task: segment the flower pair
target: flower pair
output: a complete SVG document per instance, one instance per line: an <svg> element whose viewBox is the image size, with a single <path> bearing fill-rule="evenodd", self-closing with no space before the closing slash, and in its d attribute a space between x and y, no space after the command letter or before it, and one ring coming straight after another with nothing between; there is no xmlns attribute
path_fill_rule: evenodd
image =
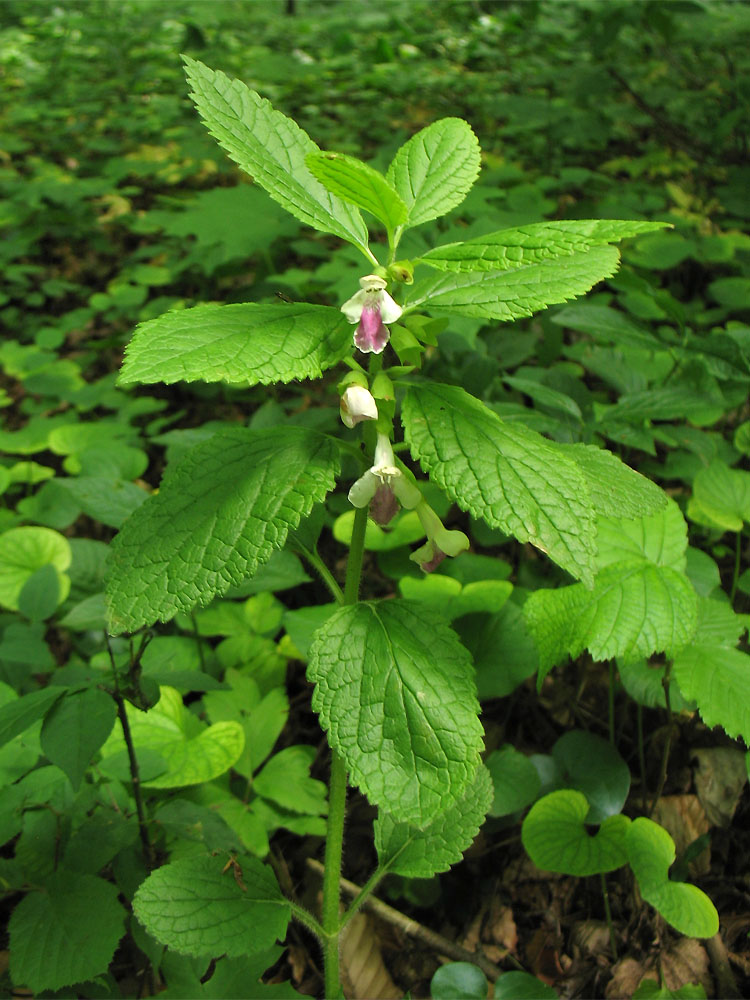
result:
<svg viewBox="0 0 750 1000"><path fill-rule="evenodd" d="M396 322L402 314L402 309L387 292L385 279L373 273L360 279L360 290L340 307L350 323L358 325L354 335L354 343L362 352L380 354L384 349L390 337L390 332L386 324Z"/></svg>

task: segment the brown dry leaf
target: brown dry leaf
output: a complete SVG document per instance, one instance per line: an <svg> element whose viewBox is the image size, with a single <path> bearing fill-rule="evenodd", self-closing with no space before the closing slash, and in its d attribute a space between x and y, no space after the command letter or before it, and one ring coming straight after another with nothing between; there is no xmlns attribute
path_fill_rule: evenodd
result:
<svg viewBox="0 0 750 1000"><path fill-rule="evenodd" d="M698 797L711 823L720 827L729 826L748 777L744 752L732 747L715 747L695 750L692 756L699 762L694 777L695 786Z"/></svg>
<svg viewBox="0 0 750 1000"><path fill-rule="evenodd" d="M674 840L678 857L695 840L710 829L710 824L702 805L696 795L673 795L660 798L653 812L652 819L667 830ZM710 869L710 847L706 849L688 865L690 873L695 876L707 873Z"/></svg>
<svg viewBox="0 0 750 1000"><path fill-rule="evenodd" d="M659 962L664 983L670 990L675 991L689 983L701 983L709 996L713 995L713 984L709 971L709 959L706 950L696 939L682 938L660 955Z"/></svg>
<svg viewBox="0 0 750 1000"><path fill-rule="evenodd" d="M571 948L574 953L591 956L609 954L611 945L609 931L606 922L589 919L575 922L572 927L570 940Z"/></svg>
<svg viewBox="0 0 750 1000"><path fill-rule="evenodd" d="M367 914L359 912L351 920L344 931L341 949L341 975L345 996L350 1000L366 1000L366 998L378 998L378 1000L397 1000L404 994L392 981L383 961L372 918Z"/></svg>
<svg viewBox="0 0 750 1000"><path fill-rule="evenodd" d="M562 976L564 971L560 963L559 952L555 933L540 927L532 936L526 946L526 955L533 974L542 981L550 985Z"/></svg>
<svg viewBox="0 0 750 1000"><path fill-rule="evenodd" d="M643 979L650 978L657 980L656 972L649 972L646 966L632 958L626 957L619 961L613 968L613 974L605 990L605 997L609 1000L629 1000Z"/></svg>
<svg viewBox="0 0 750 1000"><path fill-rule="evenodd" d="M489 933L489 940L504 947L507 951L515 953L518 943L518 937L517 928L514 920L512 908L504 905L495 897L492 903L490 915L486 928L485 936Z"/></svg>

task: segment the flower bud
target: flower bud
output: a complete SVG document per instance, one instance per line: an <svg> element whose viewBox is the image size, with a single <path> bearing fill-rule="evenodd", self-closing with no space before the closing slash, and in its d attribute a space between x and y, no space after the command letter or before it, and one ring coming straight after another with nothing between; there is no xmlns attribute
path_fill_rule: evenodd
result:
<svg viewBox="0 0 750 1000"><path fill-rule="evenodd" d="M376 402L369 390L359 385L350 385L344 392L340 400L340 415L343 422L347 427L352 428L357 424L366 420L377 420L378 414Z"/></svg>

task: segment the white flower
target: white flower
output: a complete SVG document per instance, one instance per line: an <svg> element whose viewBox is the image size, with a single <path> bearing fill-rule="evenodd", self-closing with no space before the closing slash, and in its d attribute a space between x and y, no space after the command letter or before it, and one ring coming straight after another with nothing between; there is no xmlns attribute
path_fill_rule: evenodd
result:
<svg viewBox="0 0 750 1000"><path fill-rule="evenodd" d="M387 435L378 432L373 466L368 470L354 483L347 496L354 507L361 508L370 504L379 488L385 487L391 490L397 501L407 510L413 509L422 499L422 495L418 488L412 483L407 478L396 465L391 444Z"/></svg>
<svg viewBox="0 0 750 1000"><path fill-rule="evenodd" d="M348 387L343 394L340 401L340 418L347 427L352 428L357 424L366 420L377 420L378 416L377 406L374 398L367 388L355 384Z"/></svg>
<svg viewBox="0 0 750 1000"><path fill-rule="evenodd" d="M341 310L351 324L358 324L354 336L354 344L365 353L381 353L390 339L390 331L385 324L396 322L402 314L402 309L385 290L387 281L375 274L365 276L359 280L360 290L342 305Z"/></svg>

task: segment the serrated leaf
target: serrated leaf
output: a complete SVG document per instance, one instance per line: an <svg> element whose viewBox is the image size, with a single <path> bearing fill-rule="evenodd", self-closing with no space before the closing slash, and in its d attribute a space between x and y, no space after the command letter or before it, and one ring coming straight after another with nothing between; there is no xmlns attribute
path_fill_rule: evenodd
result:
<svg viewBox="0 0 750 1000"><path fill-rule="evenodd" d="M240 427L227 429L194 447L166 472L160 489L128 520L112 544L107 599L112 632L132 631L209 601L250 576L285 542L288 533L334 485L339 460L333 444L323 437L296 427L275 428L273 435Z"/></svg>
<svg viewBox="0 0 750 1000"><path fill-rule="evenodd" d="M403 403L402 418L410 451L430 477L462 508L522 542L531 542L576 577L590 583L593 579L595 521L585 479L579 467L553 443L517 423L504 422L492 410L457 386L432 384L409 387Z"/></svg>
<svg viewBox="0 0 750 1000"><path fill-rule="evenodd" d="M627 663L662 651L671 657L690 640L695 630L697 617L697 596L687 578L671 569L634 559L612 564L597 574L593 590L578 584L553 590L538 590L531 595L524 606L524 617L538 647L540 656L540 682L551 668L569 656L575 659L586 648L597 661L618 658Z"/></svg>
<svg viewBox="0 0 750 1000"><path fill-rule="evenodd" d="M124 934L126 913L119 901L116 886L92 875L60 871L50 877L42 891L28 892L16 907L10 919L10 965L13 982L18 986L27 987L36 994L46 990L59 990L106 973L118 943Z"/></svg>
<svg viewBox="0 0 750 1000"><path fill-rule="evenodd" d="M682 650L676 655L672 667L672 675L684 697L695 702L703 720L710 727L721 726L731 738L741 737L750 744L750 656L737 649L697 642Z"/></svg>
<svg viewBox="0 0 750 1000"><path fill-rule="evenodd" d="M549 793L532 806L522 825L522 841L525 849L536 866L543 870L581 877L615 870L628 862L625 839L630 822L629 818L620 814L607 818L593 837L585 829L584 822L589 810L588 801L582 793L574 790L560 790Z"/></svg>
<svg viewBox="0 0 750 1000"><path fill-rule="evenodd" d="M68 692L63 700L59 701L46 716L41 733L41 746L48 759L64 771L76 792L91 760L110 734L115 723L116 707L113 698L96 687L77 692Z"/></svg>
<svg viewBox="0 0 750 1000"><path fill-rule="evenodd" d="M687 528L683 515L676 503L670 498L662 509L645 517L635 519L616 515L607 517L601 517L598 522L596 565L601 569L614 563L642 557L659 566L668 568L683 574L686 568Z"/></svg>
<svg viewBox="0 0 750 1000"><path fill-rule="evenodd" d="M446 272L416 282L405 294L404 309L410 310L420 305L432 312L448 311L455 314L479 318L492 318L507 321L528 316L553 304L562 303L585 293L600 281L613 275L619 266L619 253L615 247L603 246L555 260L544 261L505 271L477 272Z"/></svg>
<svg viewBox="0 0 750 1000"><path fill-rule="evenodd" d="M633 821L626 835L627 854L644 900L652 905L671 926L689 937L711 937L719 931L718 913L707 895L695 886L669 880L668 871L676 856L674 843L667 831L646 817L639 817Z"/></svg>
<svg viewBox="0 0 750 1000"><path fill-rule="evenodd" d="M656 513L667 506L667 495L655 484L628 466L606 449L579 443L557 445L563 453L574 460L584 475L591 500L599 518L603 516L615 517L620 519L639 518Z"/></svg>
<svg viewBox="0 0 750 1000"><path fill-rule="evenodd" d="M664 228L669 224L661 222L606 220L566 220L541 222L498 231L463 242L436 247L423 255L420 260L440 270L466 271L495 271L515 268L588 250L595 246L605 245L644 232Z"/></svg>
<svg viewBox="0 0 750 1000"><path fill-rule="evenodd" d="M325 369L337 363L351 348L351 327L339 309L320 305L239 303L227 305L210 304L168 313L139 324L128 347L118 380L119 384L189 381L220 382L242 385L266 384L319 377Z"/></svg>
<svg viewBox="0 0 750 1000"><path fill-rule="evenodd" d="M244 748L244 733L240 723L233 721L218 722L207 727L184 707L180 693L172 688L162 686L160 701L146 713L126 704L133 744L139 757L149 751L158 755L167 767L152 777L142 778L143 786L151 788L174 788L195 785L210 781L226 772L240 757ZM126 749L119 726L113 732L102 749L103 766L110 770L111 758L121 756Z"/></svg>
<svg viewBox="0 0 750 1000"><path fill-rule="evenodd" d="M333 234L360 247L367 247L367 229L358 210L333 195L311 175L305 163L305 156L321 151L304 130L239 80L232 80L220 71L215 71L188 56L183 56L187 76L192 88L191 96L206 127L235 162L266 190L271 197L299 220L317 230Z"/></svg>
<svg viewBox="0 0 750 1000"><path fill-rule="evenodd" d="M481 166L480 146L477 139L467 122L457 118L445 118L431 124L413 136L396 153L386 175L388 181L402 198L409 211L407 226L412 227L442 216L461 203L475 182Z"/></svg>
<svg viewBox="0 0 750 1000"><path fill-rule="evenodd" d="M226 859L221 856L198 856L184 858L166 865L151 874L138 889L133 900L133 909L137 918L154 938L180 954L217 957L223 955L238 957L267 949L283 936L290 918L290 908L280 891L272 871L257 859L242 855L238 860L241 872L232 868L223 872Z"/></svg>
<svg viewBox="0 0 750 1000"><path fill-rule="evenodd" d="M333 748L344 758L353 783L359 786L371 802L396 814L403 822L423 828L460 798L476 772L483 740L470 657L451 629L423 604L395 599L376 604L364 603L336 610L317 632L309 654L308 679L316 685L312 701Z"/></svg>
<svg viewBox="0 0 750 1000"><path fill-rule="evenodd" d="M393 873L412 878L429 878L436 873L448 870L451 865L458 863L477 835L492 801L493 790L489 772L484 766L480 765L472 782L457 801L425 828L421 830L409 825L390 813L380 810L375 823L375 840L380 866Z"/></svg>
<svg viewBox="0 0 750 1000"><path fill-rule="evenodd" d="M381 173L360 160L340 153L330 152L309 153L304 159L311 173L331 192L344 200L370 213L383 223L389 233L393 233L396 228L406 222L408 215L407 206L393 187Z"/></svg>

